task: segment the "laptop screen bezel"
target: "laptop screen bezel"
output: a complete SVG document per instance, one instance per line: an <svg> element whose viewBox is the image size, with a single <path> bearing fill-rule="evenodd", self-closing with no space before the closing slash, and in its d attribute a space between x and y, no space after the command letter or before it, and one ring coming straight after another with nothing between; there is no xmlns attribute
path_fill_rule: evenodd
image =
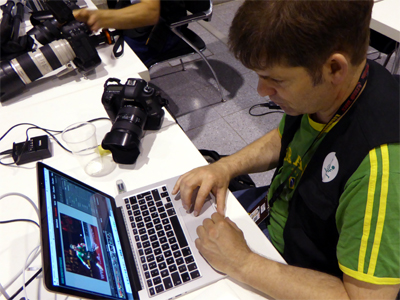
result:
<svg viewBox="0 0 400 300"><path fill-rule="evenodd" d="M89 299L122 299L119 298L77 289L54 285L52 281L53 277L51 263L49 228L48 227L48 218L44 182L45 184L44 173L45 169L46 169L71 181L76 184L83 186L83 187L110 199L110 201L114 217L118 214L118 209L116 206L114 198L109 195L90 186L68 175L38 161L37 166L37 174L38 192L41 233L41 241L42 263L44 278L44 282L45 286L49 291ZM130 282L131 283L133 299L139 299L138 292L141 288L136 273L136 277L132 268L133 267L128 265L127 271ZM121 230L120 225L116 222L120 239L127 241L128 239L125 227ZM132 252L128 253L131 248L125 245L122 249L126 264L129 260L128 257L132 257ZM127 236L121 236L125 234Z"/></svg>

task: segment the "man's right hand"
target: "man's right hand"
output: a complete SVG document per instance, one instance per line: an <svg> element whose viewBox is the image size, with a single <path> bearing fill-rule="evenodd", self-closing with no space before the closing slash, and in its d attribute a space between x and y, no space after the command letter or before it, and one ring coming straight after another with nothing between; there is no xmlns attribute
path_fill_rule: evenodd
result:
<svg viewBox="0 0 400 300"><path fill-rule="evenodd" d="M224 215L226 196L227 191L231 178L231 174L227 165L223 163L223 159L218 161L207 166L200 167L186 173L179 178L173 189L172 194L176 194L180 191L183 207L187 210L189 210L193 204L192 199L193 193L198 189L194 205L194 215L197 217L207 197L209 196L210 192L215 196L217 204L217 211L222 215Z"/></svg>

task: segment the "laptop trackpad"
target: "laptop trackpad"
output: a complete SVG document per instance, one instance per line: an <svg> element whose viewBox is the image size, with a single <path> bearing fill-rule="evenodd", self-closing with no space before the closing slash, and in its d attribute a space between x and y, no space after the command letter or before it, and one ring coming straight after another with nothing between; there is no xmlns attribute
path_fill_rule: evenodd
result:
<svg viewBox="0 0 400 300"><path fill-rule="evenodd" d="M183 220L183 222L193 242L198 238L197 232L196 231L197 227L202 225L204 219L207 218L211 218L211 215L216 212L216 210L214 206L213 201L206 201L203 206L198 217L194 217L193 213L187 213L185 209L181 207L179 208L179 212Z"/></svg>

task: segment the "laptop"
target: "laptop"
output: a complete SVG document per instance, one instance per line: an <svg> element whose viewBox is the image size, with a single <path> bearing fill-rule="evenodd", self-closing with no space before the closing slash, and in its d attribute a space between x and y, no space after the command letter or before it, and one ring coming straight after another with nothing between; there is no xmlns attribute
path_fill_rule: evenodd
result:
<svg viewBox="0 0 400 300"><path fill-rule="evenodd" d="M198 251L194 242L197 237L196 228L216 211L213 196L206 202L198 218L185 211L179 198L170 193L178 178L176 177L144 187L120 194L114 198L49 166L39 162L37 166L38 192L39 196L44 283L47 289L54 292L90 299L172 299L210 284L227 276L214 270L204 259Z"/></svg>

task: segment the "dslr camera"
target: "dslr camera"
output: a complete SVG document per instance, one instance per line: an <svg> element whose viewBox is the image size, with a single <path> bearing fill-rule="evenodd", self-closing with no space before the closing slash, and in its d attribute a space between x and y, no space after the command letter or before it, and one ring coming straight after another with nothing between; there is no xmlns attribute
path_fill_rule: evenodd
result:
<svg viewBox="0 0 400 300"><path fill-rule="evenodd" d="M85 24L77 21L74 17L71 9L64 1L56 0L43 0L49 10L46 14L42 15L38 18L31 18L31 23L35 26L26 34L34 35L37 41L44 45L35 51L25 53L9 61L2 61L0 65L0 84L3 88L1 89L0 98L1 103L13 97L15 93L22 90L30 83L40 78L46 74L67 64L72 61L80 71L89 72L102 62L95 47L103 43L112 43L115 41L108 31L98 35L92 35L89 27Z"/></svg>
<svg viewBox="0 0 400 300"><path fill-rule="evenodd" d="M164 117L164 111L162 107L168 104L167 100L161 97L160 93L155 89L149 86L146 81L141 79L129 78L125 84L120 84L120 80L116 78L109 78L104 85L104 92L102 96L102 103L108 115L113 123L111 130L105 136L102 142L102 148L112 151L113 160L117 163L122 164L134 164L140 152L139 147L144 130L160 130Z"/></svg>

